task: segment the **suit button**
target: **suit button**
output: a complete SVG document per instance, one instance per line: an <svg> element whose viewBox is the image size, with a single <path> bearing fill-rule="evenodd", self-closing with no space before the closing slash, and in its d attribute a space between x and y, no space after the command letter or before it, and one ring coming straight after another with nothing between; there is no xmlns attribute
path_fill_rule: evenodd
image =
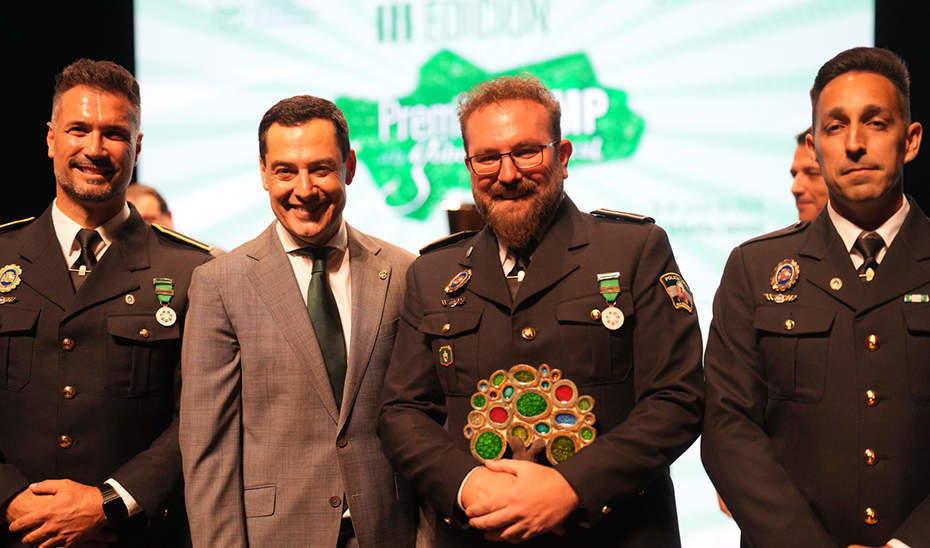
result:
<svg viewBox="0 0 930 548"><path fill-rule="evenodd" d="M142 328L139 332L139 335L143 338L148 339L150 336L150 332L146 328Z"/></svg>
<svg viewBox="0 0 930 548"><path fill-rule="evenodd" d="M869 351L876 351L879 347L879 340L876 334L869 334L866 341L866 345Z"/></svg>
<svg viewBox="0 0 930 548"><path fill-rule="evenodd" d="M592 309L590 313L590 316L592 320L599 320L601 316L601 314L600 310L596 309Z"/></svg>
<svg viewBox="0 0 930 548"><path fill-rule="evenodd" d="M345 448L348 444L348 442L346 438L338 438L336 444L338 448Z"/></svg>
<svg viewBox="0 0 930 548"><path fill-rule="evenodd" d="M446 323L442 325L441 329L442 333L448 333L451 329L451 325L450 323Z"/></svg>
<svg viewBox="0 0 930 548"><path fill-rule="evenodd" d="M790 331L794 328L796 324L794 320L789 318L785 320L784 324L785 330Z"/></svg>
<svg viewBox="0 0 930 548"><path fill-rule="evenodd" d="M522 338L528 341L533 341L536 337L536 332L534 328L530 327L526 327L522 329L521 334Z"/></svg>
<svg viewBox="0 0 930 548"><path fill-rule="evenodd" d="M64 398L67 399L73 399L75 396L76 392L73 386L69 385L68 385L63 388L63 389L62 393Z"/></svg>
<svg viewBox="0 0 930 548"><path fill-rule="evenodd" d="M877 393L873 390L867 390L865 396L865 404L871 407L877 405L878 401L878 397Z"/></svg>
<svg viewBox="0 0 930 548"><path fill-rule="evenodd" d="M869 466L874 466L877 462L878 458L874 450L870 449L866 449L864 452L864 457L865 463Z"/></svg>
<svg viewBox="0 0 930 548"><path fill-rule="evenodd" d="M73 443L73 439L67 435L60 435L58 444L61 448L66 449L72 447Z"/></svg>
<svg viewBox="0 0 930 548"><path fill-rule="evenodd" d="M601 513L602 515L606 515L610 513L612 510L611 506L605 505L601 508Z"/></svg>
<svg viewBox="0 0 930 548"><path fill-rule="evenodd" d="M75 344L74 340L70 338L64 338L61 342L61 348L66 351L70 351L74 349Z"/></svg>
<svg viewBox="0 0 930 548"><path fill-rule="evenodd" d="M342 503L342 498L337 496L332 496L329 500L330 505L334 508L341 507Z"/></svg>
<svg viewBox="0 0 930 548"><path fill-rule="evenodd" d="M877 524L879 520L878 515L876 510L870 507L867 507L864 512L864 522L869 525L873 525Z"/></svg>

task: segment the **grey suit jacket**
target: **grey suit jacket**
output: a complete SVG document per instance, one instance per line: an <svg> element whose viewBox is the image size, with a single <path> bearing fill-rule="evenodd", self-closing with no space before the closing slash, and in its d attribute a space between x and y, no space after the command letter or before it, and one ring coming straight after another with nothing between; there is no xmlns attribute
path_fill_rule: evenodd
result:
<svg viewBox="0 0 930 548"><path fill-rule="evenodd" d="M405 271L414 258L409 252L348 227L352 298L352 335L342 409L337 409L313 328L292 269L272 225L257 238L194 271L183 351L180 438L188 508L194 545L206 547L265 546L336 547L344 493L347 498L359 546L412 546L415 539L416 505L383 454L375 430L380 390L395 336L405 288Z"/></svg>

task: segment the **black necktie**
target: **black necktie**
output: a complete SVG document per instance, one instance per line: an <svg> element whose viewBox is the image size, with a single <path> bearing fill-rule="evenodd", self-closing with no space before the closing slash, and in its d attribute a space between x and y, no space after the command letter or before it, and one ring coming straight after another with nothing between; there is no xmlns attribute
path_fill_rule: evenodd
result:
<svg viewBox="0 0 930 548"><path fill-rule="evenodd" d="M885 244L881 236L874 232L868 232L859 236L855 242L853 247L860 252L864 260L863 264L857 269L858 275L863 282L870 282L874 276L878 266L877 255Z"/></svg>
<svg viewBox="0 0 930 548"><path fill-rule="evenodd" d="M97 261L94 249L101 240L99 233L95 230L83 228L78 231L75 239L80 246L80 253L78 257L71 266L70 271L75 291L76 293L86 280L92 269L97 263Z"/></svg>
<svg viewBox="0 0 930 548"><path fill-rule="evenodd" d="M347 367L347 350L338 307L329 284L326 268L327 255L331 248L321 247L311 247L298 250L302 254L313 257L312 274L307 295L307 302L310 318L322 353L337 406L341 408L342 399Z"/></svg>
<svg viewBox="0 0 930 548"><path fill-rule="evenodd" d="M506 279L507 277L508 286L512 299L514 299L519 289L520 284L525 276L525 271L529 262L524 257L523 250L511 248L510 251L514 258L514 265L507 274Z"/></svg>

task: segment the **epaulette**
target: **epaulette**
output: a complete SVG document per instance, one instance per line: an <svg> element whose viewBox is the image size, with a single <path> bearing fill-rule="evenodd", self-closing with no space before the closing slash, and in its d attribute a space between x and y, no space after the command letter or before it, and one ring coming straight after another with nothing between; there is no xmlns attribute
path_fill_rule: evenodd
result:
<svg viewBox="0 0 930 548"><path fill-rule="evenodd" d="M37 218L34 216L14 221L3 224L0 224L0 232L5 231L11 228L23 226L35 220Z"/></svg>
<svg viewBox="0 0 930 548"><path fill-rule="evenodd" d="M465 231L461 231L439 239L423 247L419 250L420 256L426 253L446 246L472 236L478 232L471 230L467 230Z"/></svg>
<svg viewBox="0 0 930 548"><path fill-rule="evenodd" d="M604 208L600 208L589 213L594 216L613 220L638 223L642 224L649 223L655 223L655 219L651 217L632 213L618 211Z"/></svg>
<svg viewBox="0 0 930 548"><path fill-rule="evenodd" d="M174 230L155 223L154 222L151 226L160 232L176 240L203 250L209 252L213 250L213 246L180 233Z"/></svg>
<svg viewBox="0 0 930 548"><path fill-rule="evenodd" d="M741 246L761 241L782 237L802 231L808 227L812 223L806 220L804 221L799 221L787 227L753 238L742 243Z"/></svg>

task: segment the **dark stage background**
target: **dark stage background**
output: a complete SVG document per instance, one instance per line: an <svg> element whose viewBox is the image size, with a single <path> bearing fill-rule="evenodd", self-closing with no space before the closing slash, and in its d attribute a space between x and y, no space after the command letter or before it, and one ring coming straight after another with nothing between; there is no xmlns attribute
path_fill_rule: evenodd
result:
<svg viewBox="0 0 930 548"><path fill-rule="evenodd" d="M5 111L11 118L6 127L14 131L8 137L6 164L8 171L0 198L0 223L40 214L54 198L54 181L45 145L46 123L49 118L54 75L74 59L81 57L113 60L134 72L133 7L129 0L111 1L89 3L21 2L5 7L3 29L6 57L13 65L7 74ZM912 80L912 118L930 127L930 64L926 49L926 22L898 2L879 0L876 4L876 45L891 49L903 57L909 66ZM905 173L905 190L916 197L924 211L930 211L930 141L916 160L906 166ZM785 193L789 192L790 180L785 176ZM786 158L786 173L790 158Z"/></svg>

